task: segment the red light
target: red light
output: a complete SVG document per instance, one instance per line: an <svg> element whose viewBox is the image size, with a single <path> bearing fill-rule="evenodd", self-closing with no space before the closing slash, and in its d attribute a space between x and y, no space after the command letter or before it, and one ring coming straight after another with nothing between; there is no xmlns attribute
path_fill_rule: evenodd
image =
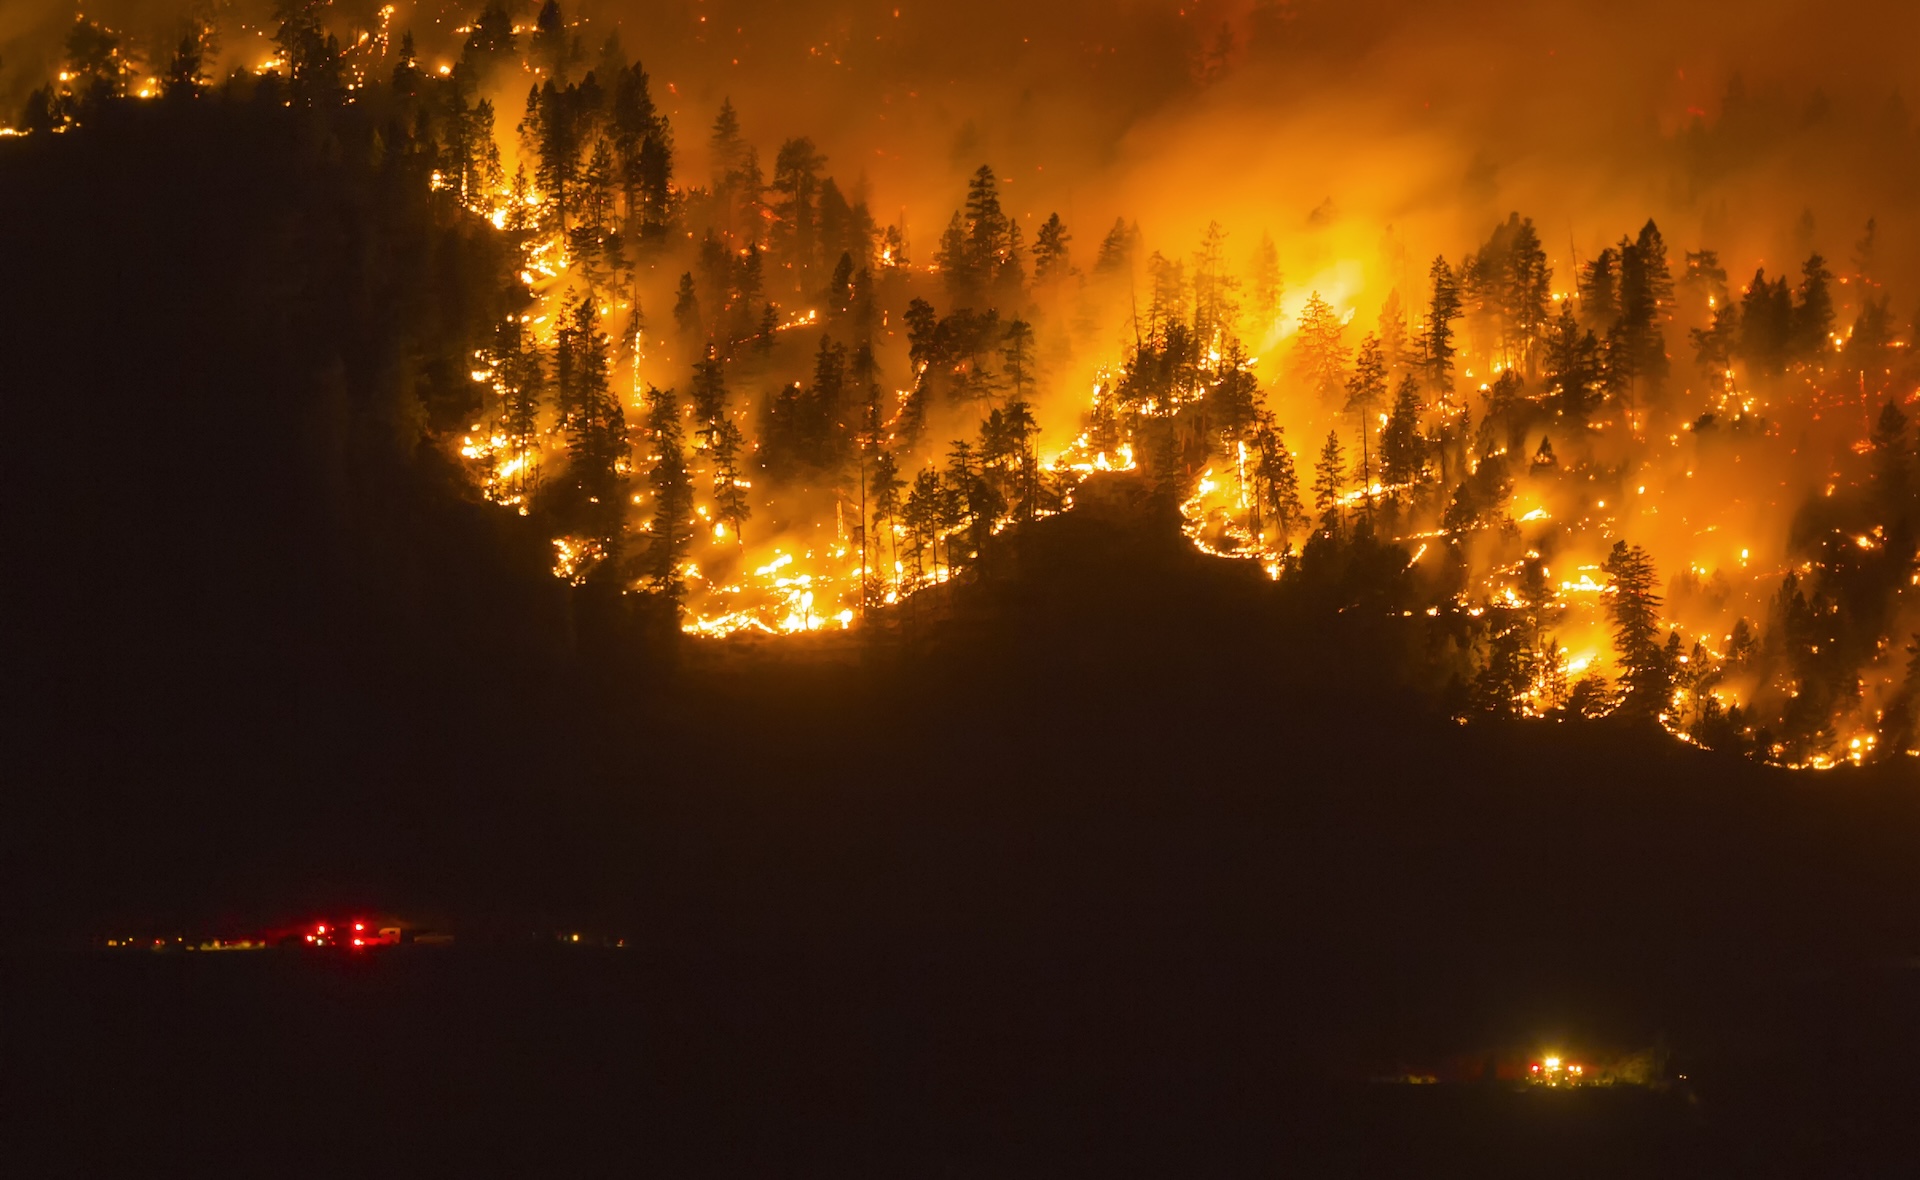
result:
<svg viewBox="0 0 1920 1180"><path fill-rule="evenodd" d="M352 944L356 947L364 946L365 944L363 939L357 937L352 940Z"/></svg>
<svg viewBox="0 0 1920 1180"><path fill-rule="evenodd" d="M353 929L357 932L364 931L365 927L364 923L356 922Z"/></svg>
<svg viewBox="0 0 1920 1180"><path fill-rule="evenodd" d="M325 924L318 924L316 928L316 933L323 935L327 932L327 928Z"/></svg>

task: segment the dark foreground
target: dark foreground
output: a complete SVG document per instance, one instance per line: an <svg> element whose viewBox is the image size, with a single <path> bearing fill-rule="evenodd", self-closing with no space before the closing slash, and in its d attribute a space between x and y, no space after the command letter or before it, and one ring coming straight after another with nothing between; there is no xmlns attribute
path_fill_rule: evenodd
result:
<svg viewBox="0 0 1920 1180"><path fill-rule="evenodd" d="M26 1150L13 1175L182 1174L555 1174L585 1163L591 1173L1045 1175L1136 1174L1837 1176L1902 1174L1916 1157L1912 1075L1918 971L1861 973L1763 985L1766 1011L1694 1016L1675 1060L1691 1079L1663 1091L1630 1087L1553 1093L1498 1084L1382 1085L1315 1075L1327 1029L1375 1015L1349 1006L1303 1012L1300 994L1266 974L1219 978L1217 955L1168 964L1109 949L1097 964L1055 954L992 965L911 945L846 959L849 947L765 947L692 957L580 948L397 950L359 959L289 955L87 957L9 964L10 1153ZM1522 1002L1508 1029L1550 1017ZM1519 998L1497 988L1461 1015Z"/></svg>

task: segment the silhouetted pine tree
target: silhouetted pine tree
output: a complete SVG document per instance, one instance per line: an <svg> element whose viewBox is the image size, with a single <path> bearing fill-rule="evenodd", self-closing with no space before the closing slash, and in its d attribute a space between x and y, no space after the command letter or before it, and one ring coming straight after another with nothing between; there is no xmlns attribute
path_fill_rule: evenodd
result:
<svg viewBox="0 0 1920 1180"><path fill-rule="evenodd" d="M1390 503L1395 506L1411 502L1424 480L1428 465L1426 440L1421 435L1420 424L1423 405L1419 395L1419 382L1411 373L1400 380L1381 438L1381 473Z"/></svg>
<svg viewBox="0 0 1920 1180"><path fill-rule="evenodd" d="M678 606L686 593L682 570L694 533L693 496L682 431L679 402L673 390L649 387L646 397L648 407L647 424L652 460L649 472L653 509L645 571L651 589Z"/></svg>
<svg viewBox="0 0 1920 1180"><path fill-rule="evenodd" d="M1637 716L1651 718L1667 709L1671 692L1671 670L1659 639L1659 610L1662 600L1656 591L1657 581L1652 561L1639 546L1617 541L1601 567L1611 580L1606 610L1612 623L1616 654L1624 671L1621 681L1624 709Z"/></svg>
<svg viewBox="0 0 1920 1180"><path fill-rule="evenodd" d="M1346 460L1336 431L1330 431L1316 462L1313 489L1315 508L1319 515L1320 529L1329 536L1337 538L1343 530L1344 516L1341 498L1346 479Z"/></svg>
<svg viewBox="0 0 1920 1180"><path fill-rule="evenodd" d="M1422 352L1427 379L1431 388L1443 394L1452 392L1454 385L1454 364L1456 353L1452 323L1461 316L1461 299L1458 284L1444 257L1436 257L1429 271L1431 290L1427 321L1422 337Z"/></svg>
<svg viewBox="0 0 1920 1180"><path fill-rule="evenodd" d="M1343 340L1344 326L1339 315L1314 291L1301 312L1295 346L1296 364L1303 379L1326 405L1339 405L1344 395L1347 353Z"/></svg>
<svg viewBox="0 0 1920 1180"><path fill-rule="evenodd" d="M827 161L810 139L802 138L784 141L777 155L771 185L775 198L770 236L772 249L781 265L791 272L791 279L807 290L813 289L806 280L817 265L817 203L820 184L819 173Z"/></svg>
<svg viewBox="0 0 1920 1180"><path fill-rule="evenodd" d="M1802 276L1790 321L1791 351L1801 361L1816 363L1831 349L1830 338L1835 316L1830 289L1832 277L1822 256L1815 252L1803 265Z"/></svg>
<svg viewBox="0 0 1920 1180"><path fill-rule="evenodd" d="M899 475L897 463L892 453L885 449L879 449L875 456L869 487L873 530L887 541L887 567L890 578L897 573L898 547L894 526L900 515L904 482Z"/></svg>
<svg viewBox="0 0 1920 1180"><path fill-rule="evenodd" d="M598 327L598 308L591 299L582 299L574 305L571 328L574 365L572 380L576 408L565 423L569 454L569 477L578 490L583 518L609 558L618 558L624 533L629 445L622 406L609 387L609 339Z"/></svg>
<svg viewBox="0 0 1920 1180"><path fill-rule="evenodd" d="M1034 277L1037 282L1048 283L1068 276L1073 273L1069 256L1069 247L1072 237L1056 211L1039 228L1032 251L1035 257Z"/></svg>
<svg viewBox="0 0 1920 1180"><path fill-rule="evenodd" d="M744 448L744 440L740 428L732 418L724 418L713 430L709 451L716 520L729 529L737 543L743 541L743 524L752 516L741 465Z"/></svg>
<svg viewBox="0 0 1920 1180"><path fill-rule="evenodd" d="M1095 271L1096 275L1114 275L1131 273L1139 236L1137 228L1130 228L1124 218L1117 218L1114 224L1103 238L1096 258Z"/></svg>
<svg viewBox="0 0 1920 1180"><path fill-rule="evenodd" d="M1356 415L1362 444L1362 480L1369 526L1372 522L1372 484L1371 437L1375 429L1376 417L1387 398L1387 375L1385 357L1376 336L1369 334L1363 340L1355 361L1354 368L1346 383L1345 412Z"/></svg>
<svg viewBox="0 0 1920 1180"><path fill-rule="evenodd" d="M1253 440L1256 462L1257 494L1255 498L1256 511L1265 509L1276 530L1279 549L1288 548L1291 535L1306 520L1299 494L1299 481L1294 456L1285 444L1284 429L1276 425L1273 415L1265 410L1259 410ZM1256 516L1253 527L1259 532L1264 526Z"/></svg>

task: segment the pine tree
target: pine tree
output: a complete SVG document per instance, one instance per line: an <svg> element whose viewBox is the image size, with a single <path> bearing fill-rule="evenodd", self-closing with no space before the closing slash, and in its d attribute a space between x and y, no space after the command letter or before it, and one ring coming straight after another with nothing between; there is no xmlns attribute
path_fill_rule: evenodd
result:
<svg viewBox="0 0 1920 1180"><path fill-rule="evenodd" d="M1620 319L1621 310L1619 287L1620 252L1610 247L1602 250L1594 260L1581 267L1577 284L1581 323L1597 331L1607 331Z"/></svg>
<svg viewBox="0 0 1920 1180"><path fill-rule="evenodd" d="M482 99L477 103L473 113L473 133L478 155L476 172L473 181L476 190L470 203L477 209L489 203L481 198L497 196L506 189L506 180L496 135L496 121L495 108L490 100Z"/></svg>
<svg viewBox="0 0 1920 1180"><path fill-rule="evenodd" d="M730 324L727 333L730 348L753 337L760 329L758 318L764 295L764 281L763 256L758 246L749 245L732 268L734 279Z"/></svg>
<svg viewBox="0 0 1920 1180"><path fill-rule="evenodd" d="M1873 477L1877 492L1890 518L1898 518L1913 474L1908 465L1909 456L1905 440L1909 419L1901 410L1897 401L1889 400L1883 406L1869 434L1868 443L1874 459Z"/></svg>
<svg viewBox="0 0 1920 1180"><path fill-rule="evenodd" d="M1035 256L1034 274L1036 281L1044 283L1068 276L1072 273L1069 257L1069 244L1073 238L1055 211L1041 227L1032 250Z"/></svg>
<svg viewBox="0 0 1920 1180"><path fill-rule="evenodd" d="M538 227L539 214L532 193L532 186L524 165L519 165L510 186L503 229L516 246L524 247L534 236Z"/></svg>
<svg viewBox="0 0 1920 1180"><path fill-rule="evenodd" d="M653 506L649 547L644 568L651 588L678 607L686 592L682 570L694 535L693 495L680 417L680 404L673 390L649 387L646 397L648 409L647 421L652 460L649 476Z"/></svg>
<svg viewBox="0 0 1920 1180"><path fill-rule="evenodd" d="M635 166L639 204L639 237L644 242L657 242L666 237L674 222L672 179L673 171L673 146L670 126L666 117L658 115L650 121L642 138ZM629 74L639 74L639 67L635 66ZM639 76L644 88L644 75Z"/></svg>
<svg viewBox="0 0 1920 1180"><path fill-rule="evenodd" d="M846 349L823 333L815 359L813 378L800 405L800 418L797 431L803 460L818 471L840 470L848 457L850 445L846 399Z"/></svg>
<svg viewBox="0 0 1920 1180"><path fill-rule="evenodd" d="M473 23L462 51L462 68L479 87L487 85L500 65L513 61L516 56L516 38L511 17L505 5L498 0L489 0Z"/></svg>
<svg viewBox="0 0 1920 1180"><path fill-rule="evenodd" d="M731 530L736 542L743 543L743 524L752 515L740 464L745 443L740 428L731 418L725 418L713 429L709 447L715 515L721 526Z"/></svg>
<svg viewBox="0 0 1920 1180"><path fill-rule="evenodd" d="M1681 283L1694 297L1697 303L1716 310L1728 304L1727 272L1721 264L1716 249L1703 249L1696 251L1687 251L1684 257L1685 269Z"/></svg>
<svg viewBox="0 0 1920 1180"><path fill-rule="evenodd" d="M1830 338L1835 317L1830 288L1832 276L1820 254L1816 253L1808 258L1802 269L1802 275L1790 322L1791 352L1800 359L1809 362L1817 362L1830 347Z"/></svg>
<svg viewBox="0 0 1920 1180"><path fill-rule="evenodd" d="M825 295L826 301L835 312L844 314L850 309L853 295L854 266L850 253L842 252L829 279Z"/></svg>
<svg viewBox="0 0 1920 1180"><path fill-rule="evenodd" d="M849 312L855 340L865 346L871 346L876 325L876 308L873 273L869 266L862 266L853 274Z"/></svg>
<svg viewBox="0 0 1920 1180"><path fill-rule="evenodd" d="M275 0L274 19L279 23L274 39L281 58L288 64L291 100L294 106L327 107L338 105L344 96L341 53L337 39L325 30L322 0ZM95 70L93 77L104 80L108 74ZM83 20L76 25L75 33L90 23ZM123 63L116 67L122 79L126 73ZM74 39L69 37L70 58ZM118 91L124 93L123 80Z"/></svg>
<svg viewBox="0 0 1920 1180"><path fill-rule="evenodd" d="M894 424L895 434L904 448L911 450L917 446L926 425L926 418L930 397L930 381L926 372L915 372L914 384L901 407Z"/></svg>
<svg viewBox="0 0 1920 1180"><path fill-rule="evenodd" d="M857 250L864 259L866 251L856 240L858 236L854 211L834 179L830 176L821 180L818 203L818 240L821 261L846 259L849 283L854 266L852 256Z"/></svg>
<svg viewBox="0 0 1920 1180"><path fill-rule="evenodd" d="M875 531L887 538L889 545L889 570L898 573L898 547L893 526L900 516L902 504L902 492L906 485L899 475L897 463L892 452L881 448L876 455L869 487L872 506L872 525Z"/></svg>
<svg viewBox="0 0 1920 1180"><path fill-rule="evenodd" d="M939 317L931 304L921 298L913 298L909 303L902 317L908 329L909 361L916 373L921 373L940 362L944 353L939 336Z"/></svg>
<svg viewBox="0 0 1920 1180"><path fill-rule="evenodd" d="M580 494L588 527L610 558L619 555L623 533L629 447L623 409L609 388L609 340L598 326L598 308L590 298L583 298L573 306L571 328L572 380L575 409L565 422L570 460L569 474Z"/></svg>
<svg viewBox="0 0 1920 1180"><path fill-rule="evenodd" d="M972 281L969 271L968 242L965 225L960 212L955 210L941 236L934 257L934 266L942 276L950 296L957 301L971 303L973 293L969 285Z"/></svg>
<svg viewBox="0 0 1920 1180"><path fill-rule="evenodd" d="M1346 397L1344 411L1357 417L1362 445L1362 486L1365 493L1369 526L1372 514L1372 500L1371 437L1375 428L1375 419L1388 394L1387 372L1385 356L1376 336L1369 334L1363 339L1353 370L1346 383Z"/></svg>
<svg viewBox="0 0 1920 1180"><path fill-rule="evenodd" d="M772 248L782 265L795 272L795 278L802 281L817 265L818 236L817 203L820 184L819 173L827 161L809 138L788 139L782 144L776 159L771 189L776 196L772 226Z"/></svg>
<svg viewBox="0 0 1920 1180"><path fill-rule="evenodd" d="M1033 329L1025 320L1016 317L1008 323L1001 351L1003 373L1008 379L1012 397L1023 401L1029 399L1035 386L1032 351Z"/></svg>
<svg viewBox="0 0 1920 1180"><path fill-rule="evenodd" d="M1187 286L1184 264L1176 260L1169 260L1157 250L1147 260L1150 288L1147 335L1150 342L1165 343L1170 326L1183 323L1187 301Z"/></svg>
<svg viewBox="0 0 1920 1180"><path fill-rule="evenodd" d="M859 342L853 349L848 368L851 398L856 407L859 421L857 430L861 447L870 449L878 446L882 427L881 391L878 384L878 364L870 342Z"/></svg>
<svg viewBox="0 0 1920 1180"><path fill-rule="evenodd" d="M995 289L994 297L998 300L1017 305L1024 297L1026 278L1025 274L1023 236L1018 221L1009 218L1004 246L994 276Z"/></svg>
<svg viewBox="0 0 1920 1180"><path fill-rule="evenodd" d="M746 150L744 162L730 185L737 207L738 234L750 247L758 249L768 243L767 229L772 213L765 199L767 188L760 165L757 149L750 146Z"/></svg>
<svg viewBox="0 0 1920 1180"><path fill-rule="evenodd" d="M1794 337L1794 312L1791 292L1785 277L1770 282L1762 269L1757 270L1740 304L1738 353L1752 371L1767 376L1779 375L1791 357Z"/></svg>
<svg viewBox="0 0 1920 1180"><path fill-rule="evenodd" d="M1546 383L1548 391L1554 396L1559 411L1576 422L1584 424L1598 404L1603 378L1599 341L1591 330L1582 328L1571 308L1563 305L1549 338L1546 357Z"/></svg>
<svg viewBox="0 0 1920 1180"><path fill-rule="evenodd" d="M714 443L715 433L727 417L728 392L726 388L724 366L718 357L714 346L709 345L703 358L694 367L691 400L695 425L695 438L700 449L711 450Z"/></svg>
<svg viewBox="0 0 1920 1180"><path fill-rule="evenodd" d="M963 273L973 290L979 290L998 277L1000 263L1009 253L1011 223L1003 211L999 200L997 179L990 165L982 164L969 181L965 207L967 240Z"/></svg>
<svg viewBox="0 0 1920 1180"><path fill-rule="evenodd" d="M578 360L581 346L580 333L576 326L582 315L590 315L590 311L582 311L590 305L590 300L584 295L576 301L563 300L554 336L553 359L554 408L561 427L566 428L579 408Z"/></svg>
<svg viewBox="0 0 1920 1180"><path fill-rule="evenodd" d="M1650 718L1664 711L1669 705L1671 669L1659 640L1659 610L1662 600L1656 592L1657 580L1652 561L1641 547L1617 540L1601 568L1611 578L1607 609L1613 628L1616 653L1623 668L1624 707L1634 715Z"/></svg>
<svg viewBox="0 0 1920 1180"><path fill-rule="evenodd" d="M1427 446L1420 432L1420 421L1423 408L1419 394L1419 381L1409 373L1400 380L1381 438L1381 480L1392 490L1388 494L1397 502L1423 481L1427 466Z"/></svg>
<svg viewBox="0 0 1920 1180"><path fill-rule="evenodd" d="M1251 368L1244 348L1236 338L1228 338L1218 370L1219 375L1207 388L1203 404L1210 432L1223 444L1227 456L1237 458L1239 444L1245 441L1256 424L1260 401L1258 382Z"/></svg>
<svg viewBox="0 0 1920 1180"><path fill-rule="evenodd" d="M715 320L722 318L721 314L731 302L730 296L734 279L735 259L714 229L708 228L701 239L696 257L699 272L696 281L696 287L718 295Z"/></svg>
<svg viewBox="0 0 1920 1180"><path fill-rule="evenodd" d="M1385 361L1390 371L1409 364L1406 317L1398 287L1390 291L1382 306L1377 323L1377 334Z"/></svg>
<svg viewBox="0 0 1920 1180"><path fill-rule="evenodd" d="M1276 528L1279 544L1284 550L1294 529L1305 520L1305 512L1299 496L1299 484L1295 459L1285 443L1284 429L1276 425L1272 414L1262 409L1258 413L1254 439L1256 458L1256 478L1260 491L1255 503L1269 512Z"/></svg>
<svg viewBox="0 0 1920 1180"><path fill-rule="evenodd" d="M1096 258L1095 273L1103 275L1131 273L1139 236L1137 229L1131 229L1123 217L1117 219L1103 239Z"/></svg>
<svg viewBox="0 0 1920 1180"><path fill-rule="evenodd" d="M982 478L972 444L962 438L951 443L944 487L946 495L946 513L942 521L947 529L963 529L966 533L968 559L979 556L983 551L999 508L990 485ZM948 563L950 567L956 565L949 541Z"/></svg>
<svg viewBox="0 0 1920 1180"><path fill-rule="evenodd" d="M738 115L729 97L723 97L723 102L716 117L709 136L709 154L712 186L716 194L726 194L734 183L746 161L748 147L742 135Z"/></svg>
<svg viewBox="0 0 1920 1180"><path fill-rule="evenodd" d="M1662 313L1672 305L1673 283L1669 273L1664 243L1656 224L1650 219L1642 228L1636 240L1620 242L1620 285L1619 348L1609 348L1609 364L1625 382L1642 381L1650 395L1656 396L1662 391L1669 368L1661 322Z"/></svg>
<svg viewBox="0 0 1920 1180"><path fill-rule="evenodd" d="M779 326L778 310L773 303L767 302L763 308L756 337L756 349L764 356L772 352Z"/></svg>
<svg viewBox="0 0 1920 1180"><path fill-rule="evenodd" d="M1338 538L1343 528L1344 516L1341 498L1346 478L1346 461L1336 431L1330 431L1316 463L1313 490L1316 510L1320 516L1320 529L1329 536Z"/></svg>
<svg viewBox="0 0 1920 1180"><path fill-rule="evenodd" d="M1521 612L1510 607L1491 605L1485 610L1489 631L1486 661L1474 677L1473 695L1479 708L1497 717L1511 717L1520 715L1537 679L1538 667L1536 654L1533 650L1531 630Z"/></svg>
<svg viewBox="0 0 1920 1180"><path fill-rule="evenodd" d="M620 255L615 212L616 175L613 155L605 139L596 144L580 177L577 193L578 222L568 234L571 254L592 288L604 287L619 264Z"/></svg>
<svg viewBox="0 0 1920 1180"><path fill-rule="evenodd" d="M1327 405L1338 404L1344 394L1346 351L1343 341L1344 325L1339 317L1315 290L1301 312L1295 347L1298 366L1305 381Z"/></svg>
<svg viewBox="0 0 1920 1180"><path fill-rule="evenodd" d="M1430 269L1431 294L1427 321L1423 335L1422 350L1429 387L1443 394L1452 393L1454 386L1454 364L1456 352L1452 322L1461 316L1461 299L1458 285L1452 270L1443 257L1436 257Z"/></svg>
<svg viewBox="0 0 1920 1180"><path fill-rule="evenodd" d="M521 318L509 317L497 328L492 358L501 392L500 422L502 432L507 438L511 473L506 495L524 497L534 478L533 461L538 452L537 432L541 397L544 387L544 371L538 343Z"/></svg>
<svg viewBox="0 0 1920 1180"><path fill-rule="evenodd" d="M1216 220L1209 225L1194 259L1194 306L1193 325L1196 336L1203 346L1211 346L1221 332L1231 332L1239 310L1237 296L1239 282L1229 271L1225 255L1226 233Z"/></svg>
<svg viewBox="0 0 1920 1180"><path fill-rule="evenodd" d="M1016 396L1007 403L1002 420L1002 436L1011 468L1008 491L1017 516L1024 520L1032 520L1039 507L1039 465L1035 442L1039 431L1029 402Z"/></svg>
<svg viewBox="0 0 1920 1180"><path fill-rule="evenodd" d="M916 581L921 575L923 555L934 562L936 576L939 568L939 540L944 500L944 490L938 473L928 467L918 473L909 492L904 513L904 522L909 531L910 543L909 554L913 561Z"/></svg>
<svg viewBox="0 0 1920 1180"><path fill-rule="evenodd" d="M650 92L650 78L638 64L620 72L614 80L607 129L614 157L627 236L636 240L642 237L650 221L658 219L650 208L651 195L646 191L650 162L647 158L646 144L662 120Z"/></svg>
<svg viewBox="0 0 1920 1180"><path fill-rule="evenodd" d="M1515 213L1494 234L1472 261L1470 271L1488 309L1493 312L1497 321L1504 367L1524 367L1530 377L1536 372L1540 342L1546 327L1552 273L1533 223Z"/></svg>
<svg viewBox="0 0 1920 1180"><path fill-rule="evenodd" d="M564 82L567 71L575 56L576 46L567 31L566 24L557 0L546 0L538 13L530 46L531 56L543 66L551 78Z"/></svg>
<svg viewBox="0 0 1920 1180"><path fill-rule="evenodd" d="M1733 355L1738 346L1738 310L1734 304L1719 301L1713 310L1710 327L1690 329L1689 335L1695 350L1696 364L1719 385L1727 386Z"/></svg>
<svg viewBox="0 0 1920 1180"><path fill-rule="evenodd" d="M1867 295L1842 348L1842 358L1847 371L1857 376L1860 387L1871 392L1878 392L1884 387L1890 374L1893 351L1897 346L1888 295L1876 296Z"/></svg>
<svg viewBox="0 0 1920 1180"><path fill-rule="evenodd" d="M534 142L537 161L535 180L545 199L545 214L556 230L563 234L569 228L579 185L581 141L573 92L560 90L549 80L530 97L529 113L521 128Z"/></svg>
<svg viewBox="0 0 1920 1180"><path fill-rule="evenodd" d="M182 33L162 77L162 96L170 100L191 99L199 94L204 81L203 76L208 27L193 21Z"/></svg>
<svg viewBox="0 0 1920 1180"><path fill-rule="evenodd" d="M911 265L905 231L903 225L893 224L886 227L879 244L879 255L876 262L880 267L888 269L902 269Z"/></svg>
<svg viewBox="0 0 1920 1180"><path fill-rule="evenodd" d="M419 95L423 75L419 71L415 40L410 30L403 34L390 79L390 86L395 95L410 98Z"/></svg>
<svg viewBox="0 0 1920 1180"><path fill-rule="evenodd" d="M1877 220L1870 216L1865 224L1863 235L1856 243L1854 257L1855 277L1864 286L1877 286Z"/></svg>

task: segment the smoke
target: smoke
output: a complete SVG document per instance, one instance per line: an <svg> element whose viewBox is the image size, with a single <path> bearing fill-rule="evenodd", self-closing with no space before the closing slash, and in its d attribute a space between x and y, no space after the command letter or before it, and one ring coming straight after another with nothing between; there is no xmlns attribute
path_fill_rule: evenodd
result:
<svg viewBox="0 0 1920 1180"><path fill-rule="evenodd" d="M812 136L845 188L865 175L877 210L900 210L930 243L975 166L993 163L1022 218L1062 212L1086 246L1116 215L1139 219L1151 245L1182 249L1216 218L1248 245L1264 230L1274 233L1300 282L1334 257L1368 260L1388 224L1416 258L1457 249L1514 208L1534 216L1561 266L1654 215L1677 244L1706 234L1739 258L1783 257L1804 209L1834 255L1872 214L1886 226L1885 255L1911 267L1917 245L1902 214L1919 197L1912 130L1898 96L1915 92L1920 11L1901 3L1590 3L1211 0L1034 5L987 0L971 4L585 0L564 6L590 67L610 34L649 68L677 132L682 178L705 177L704 134L722 98L731 95L750 137L769 151L786 137ZM83 6L156 70L189 18L215 22L221 33L218 73L271 57L272 5L265 0L105 0ZM75 4L27 0L0 11L0 100L10 112L55 70ZM453 60L479 2L457 3L400 3L393 28L414 32L427 63ZM344 39L379 22L380 0L337 0L329 17ZM1747 96L1733 128L1721 124L1736 78ZM524 26L536 5L524 0L510 7Z"/></svg>

